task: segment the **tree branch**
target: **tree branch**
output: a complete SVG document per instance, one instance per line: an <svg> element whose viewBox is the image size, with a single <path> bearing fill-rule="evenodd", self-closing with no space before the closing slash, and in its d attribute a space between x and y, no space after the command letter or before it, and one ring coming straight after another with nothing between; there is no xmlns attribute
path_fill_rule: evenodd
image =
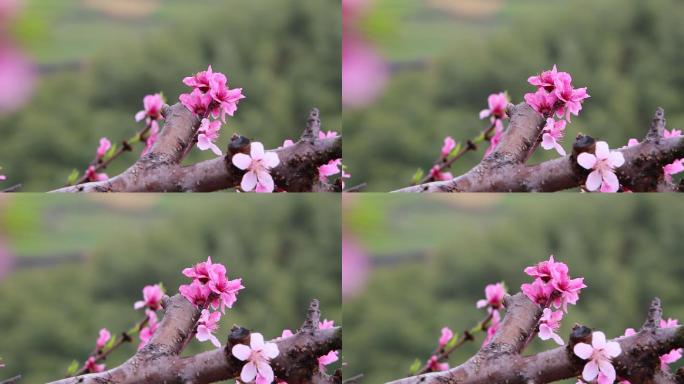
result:
<svg viewBox="0 0 684 384"><path fill-rule="evenodd" d="M430 373L394 381L389 384L486 384L496 383L519 384L543 384L574 377L580 374L586 362L575 356L572 349L585 333L591 333L588 328L578 326L571 336L569 345L528 356L521 355L523 341L535 331L541 312L540 306L531 302L528 298L519 293L509 299L506 305L507 312L499 330L495 335L492 342L463 364L447 371ZM613 362L619 377L627 379L634 383L676 383L674 376L661 370L658 356L674 349L684 347L684 326L673 328L653 328L649 326L632 336L614 339L622 347L622 352ZM655 320L658 316L660 305L657 298L651 306L646 324L651 324L651 319Z"/></svg>
<svg viewBox="0 0 684 384"><path fill-rule="evenodd" d="M120 366L104 372L84 375L56 381L49 384L99 384L105 382L112 384L154 383L201 384L231 379L238 377L245 363L232 356L230 340L225 347L205 352L189 357L179 357L185 339L192 331L199 315L199 310L180 295L174 295L165 306L165 315L151 341L131 358ZM324 379L320 372L317 358L342 347L342 327L335 327L331 329L301 331L289 338L270 340L278 345L280 354L270 362L277 377L284 379L291 384L301 384L314 382L325 383L327 381L313 381ZM314 300L317 310L318 301Z"/></svg>
<svg viewBox="0 0 684 384"><path fill-rule="evenodd" d="M231 165L232 154L186 166L179 165L187 148L194 145L194 136L201 121L180 103L163 109L166 122L150 152L141 158L123 173L104 181L91 182L58 189L52 192L208 192L238 187L245 172ZM318 183L318 167L342 156L342 137L319 139L320 123L318 109L313 109L310 114L307 125L300 141L289 147L272 150L278 154L281 163L270 172L277 187L289 192L311 191Z"/></svg>
<svg viewBox="0 0 684 384"><path fill-rule="evenodd" d="M400 189L394 192L550 192L579 187L583 185L589 172L578 166L576 159L579 152L533 165L524 165L530 154L536 147L543 128L543 118L524 102L515 106L508 106L511 118L509 126L495 151L466 173L451 180L432 182ZM656 112L650 128L645 140L636 146L620 149L625 158L625 164L616 170L620 183L631 190L637 192L675 189L664 181L662 166L684 157L684 138L663 138L662 134L665 127L664 112L660 107ZM587 137L580 135L575 142L575 146L583 144Z"/></svg>

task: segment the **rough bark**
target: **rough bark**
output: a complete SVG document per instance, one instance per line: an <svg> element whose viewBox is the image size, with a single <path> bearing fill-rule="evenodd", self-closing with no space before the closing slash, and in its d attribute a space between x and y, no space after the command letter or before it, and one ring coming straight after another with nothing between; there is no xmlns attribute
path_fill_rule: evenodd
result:
<svg viewBox="0 0 684 384"><path fill-rule="evenodd" d="M589 328L578 326L571 336L569 345L525 357L521 353L529 336L534 335L542 310L540 306L532 302L523 294L519 293L505 301L507 313L499 329L491 342L480 350L477 354L461 365L444 372L435 372L393 381L388 384L492 384L496 383L517 384L543 384L579 376L586 362L573 355L572 348L578 342L590 332ZM661 316L660 301L656 298L652 303L646 322L640 331L632 336L613 339L621 344L622 353L612 361L619 376L635 384L644 383L676 383L675 376L661 370L658 356L676 348L684 348L684 326L673 328L657 328Z"/></svg>
<svg viewBox="0 0 684 384"><path fill-rule="evenodd" d="M194 138L201 120L179 103L163 109L166 122L150 152L141 158L129 168L120 174L105 181L90 182L58 189L52 192L208 192L238 187L244 172L233 166L228 155L182 167L181 162L189 147L195 144ZM277 188L290 192L300 192L311 191L319 184L317 167L342 157L342 137L319 139L318 134L320 127L319 113L316 108L310 112L306 127L300 140L292 146L273 150L279 156L280 164L271 171Z"/></svg>
<svg viewBox="0 0 684 384"><path fill-rule="evenodd" d="M451 180L431 182L400 189L394 192L554 192L578 187L584 184L589 172L578 165L576 159L578 154L577 147L584 147L587 137L579 135L574 144L575 151L571 154L534 165L526 165L528 158L540 143L540 138L544 125L544 118L524 102L515 106L509 105L509 114L511 118L509 126L496 149L468 172ZM624 165L615 170L622 185L635 192L660 191L677 191L676 186L664 180L662 166L684 157L684 138L662 138L665 125L664 111L658 107L646 137L641 143L633 147L620 149L626 160Z"/></svg>
<svg viewBox="0 0 684 384"><path fill-rule="evenodd" d="M234 358L230 352L232 345L230 340L224 348L219 348L188 357L181 357L180 355L188 337L192 337L192 331L201 311L179 294L164 302L165 315L151 341L131 358L120 366L104 372L77 376L56 381L49 384L131 384L136 383L199 384L210 383L239 377L244 362ZM332 377L319 372L317 357L342 348L342 327L320 330L316 324L315 328L307 327L315 316L316 321L320 316L318 301L314 300L309 309L305 325L293 337L271 340L277 344L280 352L279 356L271 361L271 365L276 375L291 384L301 384L315 382L326 383L334 381L321 381Z"/></svg>

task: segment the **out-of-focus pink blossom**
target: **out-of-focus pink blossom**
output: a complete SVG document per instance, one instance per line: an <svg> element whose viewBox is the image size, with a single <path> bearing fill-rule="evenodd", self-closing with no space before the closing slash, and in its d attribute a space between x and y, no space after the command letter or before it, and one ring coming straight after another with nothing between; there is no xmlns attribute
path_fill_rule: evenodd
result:
<svg viewBox="0 0 684 384"><path fill-rule="evenodd" d="M98 350L103 348L106 344L111 338L111 334L106 328L102 328L99 332L99 336L96 343L96 347Z"/></svg>
<svg viewBox="0 0 684 384"><path fill-rule="evenodd" d="M494 284L490 284L485 287L485 299L479 300L476 304L476 308L481 308L488 307L495 310L501 308L503 305L503 299L506 293L505 287L503 283L498 283Z"/></svg>
<svg viewBox="0 0 684 384"><path fill-rule="evenodd" d="M97 173L95 167L91 165L87 168L86 173L86 178L90 181L102 181L110 179L106 173Z"/></svg>
<svg viewBox="0 0 684 384"><path fill-rule="evenodd" d="M441 330L441 335L439 339L439 344L440 348L442 348L447 345L448 342L452 339L454 335L452 330L451 329L447 327L443 327Z"/></svg>
<svg viewBox="0 0 684 384"><path fill-rule="evenodd" d="M283 145L280 147L278 149L290 147L290 146L294 145L294 141L290 139L286 139L285 141L284 139Z"/></svg>
<svg viewBox="0 0 684 384"><path fill-rule="evenodd" d="M143 288L143 300L134 303L134 309L139 309L145 307L147 307L152 310L155 311L161 308L161 300L164 293L161 285L157 284L155 285L148 285Z"/></svg>
<svg viewBox="0 0 684 384"><path fill-rule="evenodd" d="M490 117L492 122L496 119L502 119L506 117L506 109L509 101L505 91L497 94L491 94L488 98L488 108L481 111L479 115L481 120L485 118Z"/></svg>
<svg viewBox="0 0 684 384"><path fill-rule="evenodd" d="M385 87L389 74L388 65L384 59L371 44L365 41L354 32L345 30L343 35L342 60L342 102L345 107L362 107L374 101L381 93Z"/></svg>
<svg viewBox="0 0 684 384"><path fill-rule="evenodd" d="M335 131L329 131L323 132L325 131L319 131L319 139L323 139L334 138L339 136L337 132Z"/></svg>
<svg viewBox="0 0 684 384"><path fill-rule="evenodd" d="M277 154L271 151L265 152L262 142L251 142L250 155L239 153L235 154L232 159L232 163L239 169L248 171L243 176L241 183L242 190L246 192L254 190L263 193L271 193L274 189L274 182L269 170L277 166L280 162Z"/></svg>
<svg viewBox="0 0 684 384"><path fill-rule="evenodd" d="M668 182L672 182L672 175L680 173L684 170L684 158L682 159L678 159L669 164L663 166L664 177Z"/></svg>
<svg viewBox="0 0 684 384"><path fill-rule="evenodd" d="M96 153L96 157L98 160L103 158L104 156L111 147L111 142L105 137L104 137L100 139L100 141L99 146Z"/></svg>
<svg viewBox="0 0 684 384"><path fill-rule="evenodd" d="M455 141L452 137L448 136L444 139L444 142L443 146L441 150L441 157L446 158L456 146L456 142Z"/></svg>
<svg viewBox="0 0 684 384"><path fill-rule="evenodd" d="M141 329L139 334L140 342L138 346L138 350L142 349L152 338L158 327L158 319L155 311L147 309L145 313L147 317L147 323L145 327Z"/></svg>
<svg viewBox="0 0 684 384"><path fill-rule="evenodd" d="M342 294L345 299L355 296L363 290L367 281L371 266L369 257L366 253L351 235L344 231L342 239Z"/></svg>
<svg viewBox="0 0 684 384"><path fill-rule="evenodd" d="M440 181L444 181L453 179L453 176L451 172L442 172L439 165L434 165L430 170L430 175L433 180Z"/></svg>
<svg viewBox="0 0 684 384"><path fill-rule="evenodd" d="M625 161L621 152L617 151L610 151L608 144L604 141L597 141L595 147L595 154L591 154L586 152L581 153L577 158L578 164L584 168L593 170L589 175L585 183L587 190L592 191L599 189L603 192L617 192L619 188L619 181L613 169L623 165Z"/></svg>
<svg viewBox="0 0 684 384"><path fill-rule="evenodd" d="M493 338L496 333L500 328L501 320L500 314L498 310L491 311L491 318L490 323L486 331L486 336L483 342L482 346L488 345Z"/></svg>
<svg viewBox="0 0 684 384"><path fill-rule="evenodd" d="M496 128L494 136L491 137L489 146L486 150L484 154L484 158L490 155L496 148L501 141L501 140L503 136L503 129L498 129L498 127Z"/></svg>
<svg viewBox="0 0 684 384"><path fill-rule="evenodd" d="M157 94L148 95L143 98L144 109L138 112L135 116L135 121L140 121L146 118L149 119L146 121L150 122L154 120L158 120L162 118L161 113L162 106L164 105L164 100L161 94L157 93Z"/></svg>
<svg viewBox="0 0 684 384"><path fill-rule="evenodd" d="M445 371L449 369L449 364L445 362L444 363L440 363L437 357L437 356L432 355L428 360L428 361L427 365L429 370L434 372Z"/></svg>
<svg viewBox="0 0 684 384"><path fill-rule="evenodd" d="M32 96L34 90L37 77L37 71L34 63L11 43L0 36L0 112L16 110L26 104Z"/></svg>
<svg viewBox="0 0 684 384"><path fill-rule="evenodd" d="M89 357L86 362L85 366L86 372L90 373L94 373L103 372L105 369L105 364L97 364L97 363L94 357Z"/></svg>
<svg viewBox="0 0 684 384"><path fill-rule="evenodd" d="M664 129L663 132L663 137L666 138L673 138L682 137L682 131L673 129L669 131L666 129Z"/></svg>

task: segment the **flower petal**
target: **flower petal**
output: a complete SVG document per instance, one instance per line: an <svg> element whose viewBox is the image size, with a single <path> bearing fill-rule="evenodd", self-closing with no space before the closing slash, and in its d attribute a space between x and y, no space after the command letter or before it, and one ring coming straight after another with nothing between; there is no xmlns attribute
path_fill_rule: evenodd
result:
<svg viewBox="0 0 684 384"><path fill-rule="evenodd" d="M255 364L250 361L251 362L249 362L243 366L241 373L240 380L245 383L249 383L255 379L257 374L257 370Z"/></svg>
<svg viewBox="0 0 684 384"><path fill-rule="evenodd" d="M582 374L583 379L588 382L593 380L597 377L599 373L599 369L597 364L592 360L587 363L584 367Z"/></svg>
<svg viewBox="0 0 684 384"><path fill-rule="evenodd" d="M609 147L607 142L603 141L597 141L595 145L595 154L598 159L607 159L610 153Z"/></svg>
<svg viewBox="0 0 684 384"><path fill-rule="evenodd" d="M251 336L250 341L250 345L252 350L260 350L262 349L264 345L264 341L263 336L261 333L252 333Z"/></svg>
<svg viewBox="0 0 684 384"><path fill-rule="evenodd" d="M270 152L265 153L263 157L262 164L263 164L269 168L273 168L277 166L280 162L279 158L277 154L277 153L268 151Z"/></svg>
<svg viewBox="0 0 684 384"><path fill-rule="evenodd" d="M232 352L233 356L242 361L248 360L251 355L251 349L246 345L242 344L238 344L234 346L233 345Z"/></svg>
<svg viewBox="0 0 684 384"><path fill-rule="evenodd" d="M579 343L575 345L573 350L575 354L576 355L582 359L585 360L589 359L592 356L593 352L593 348L589 345L585 343Z"/></svg>
<svg viewBox="0 0 684 384"><path fill-rule="evenodd" d="M624 157L622 153L618 151L613 151L609 154L608 159L608 161L611 166L615 168L619 167L623 165L625 161Z"/></svg>
<svg viewBox="0 0 684 384"><path fill-rule="evenodd" d="M232 163L238 168L242 170L245 170L249 168L252 162L252 161L251 157L247 155L242 153L239 153L234 155L232 159Z"/></svg>
<svg viewBox="0 0 684 384"><path fill-rule="evenodd" d="M585 183L586 188L590 191L594 191L598 189L601 185L603 179L600 171L596 170L594 171L593 171L589 174Z"/></svg>
<svg viewBox="0 0 684 384"><path fill-rule="evenodd" d="M271 383L273 381L274 377L274 373L270 365L267 363L263 361L259 361L258 363L257 361L257 368L259 375L261 375L266 381L267 382Z"/></svg>
<svg viewBox="0 0 684 384"><path fill-rule="evenodd" d="M577 161L579 165L586 169L592 169L595 165L597 161L597 159L595 155L588 153L584 152L580 154L579 154L577 158Z"/></svg>
<svg viewBox="0 0 684 384"><path fill-rule="evenodd" d="M247 172L243 176L241 183L241 189L246 192L251 191L256 187L257 183L257 177L255 173L251 171Z"/></svg>
<svg viewBox="0 0 684 384"><path fill-rule="evenodd" d="M262 143L260 142L252 142L250 146L250 154L252 158L256 160L258 159L262 159L264 154L264 147Z"/></svg>
<svg viewBox="0 0 684 384"><path fill-rule="evenodd" d="M605 335L602 331L596 331L592 333L592 345L594 349L604 348L606 344L606 340Z"/></svg>

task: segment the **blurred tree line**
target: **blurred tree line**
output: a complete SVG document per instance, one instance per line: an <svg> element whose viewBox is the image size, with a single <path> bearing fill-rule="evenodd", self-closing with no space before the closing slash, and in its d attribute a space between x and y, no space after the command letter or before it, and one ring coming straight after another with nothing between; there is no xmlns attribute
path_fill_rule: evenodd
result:
<svg viewBox="0 0 684 384"><path fill-rule="evenodd" d="M487 123L478 119L478 112L486 107L486 97L492 93L507 90L514 103L519 103L532 88L526 81L529 76L558 64L560 70L571 72L575 87L586 86L591 97L585 102L583 111L569 126L563 145L569 149L577 134L583 132L608 141L611 147L622 147L630 137L643 138L657 107L664 107L670 128L684 126L684 73L679 69L684 58L681 47L684 40L684 4L678 0L605 0L601 1L580 0L568 2L556 2L525 13L511 13L474 39L471 32L452 36L450 49L441 56L427 61L417 69L396 72L383 97L365 109L344 111L346 159L355 182L369 182L368 190L383 191L408 185L418 166L426 171L438 155L444 136L451 135L458 141L473 137L486 127ZM484 148L455 163L456 175L464 172L480 160ZM554 151L540 151L531 161L539 161L557 156Z"/></svg>
<svg viewBox="0 0 684 384"><path fill-rule="evenodd" d="M180 271L211 256L213 261L226 264L229 278L241 277L246 288L240 292L236 305L222 318L217 337L224 342L231 326L237 324L262 332L268 338L280 336L283 328L296 329L301 325L311 299L320 298L323 316L341 324L340 261L340 242L339 205L334 199L323 196L296 197L274 200L244 195L239 204L220 198L170 197L161 198L155 209L129 213L127 219L145 223L149 214L163 218L142 229L133 224L97 234L97 245L88 251L86 259L78 263L64 263L48 268L26 268L17 270L0 283L0 326L2 338L0 354L7 366L0 370L3 379L21 373L28 384L60 379L73 359L84 360L93 348L99 329L105 327L115 334L128 329L143 317L142 311L133 310L133 303L142 297L141 289L148 284L163 283L169 294L175 294L179 285L189 282ZM52 198L38 213L43 218L64 209L74 210L75 203L92 212L93 204L81 200ZM107 361L109 368L118 365L133 354L138 343L134 342L113 353ZM192 342L185 355L213 348L209 343ZM27 197L15 198L27 213L36 212L30 205L20 203ZM83 222L83 227L98 227L101 218ZM99 211L119 209L115 206L105 207L100 204ZM8 200L5 208L12 209L12 200ZM35 228L30 229L24 224L25 231L41 231Z"/></svg>
<svg viewBox="0 0 684 384"><path fill-rule="evenodd" d="M684 223L676 213L684 209L684 201L674 196L621 196L617 199L604 196L546 196L484 197L479 196L466 199L427 199L395 198L390 204L372 196L357 200L344 211L345 227L369 252L375 265L363 293L344 302L346 378L362 372L366 383L380 383L406 375L412 362L418 357L424 363L436 346L442 326L448 326L456 333L469 329L485 317L485 311L474 308L476 301L484 297L484 288L488 284L504 281L510 293L517 293L522 283L533 280L522 272L525 267L546 259L552 254L569 265L571 277L584 277L587 288L582 291L577 306L570 306L559 333L566 341L574 323L579 323L602 330L610 337L621 336L628 327L639 328L645 319L649 303L655 296L662 299L665 317L684 318L684 299L681 294L683 276L681 236L684 231ZM483 340L481 333L473 343L467 344L450 359L452 366L458 365L476 352ZM552 341L544 342L536 338L526 353L541 351L557 347ZM382 217L368 216L369 209Z"/></svg>
<svg viewBox="0 0 684 384"><path fill-rule="evenodd" d="M230 87L242 87L247 98L241 102L239 111L223 128L219 146L226 146L231 134L237 132L261 141L269 148L278 147L287 138L299 138L309 111L314 106L321 110L324 129L340 131L341 125L340 89L341 14L339 0L315 0L251 1L229 0L203 7L199 4L192 13L167 15L162 28L144 34L138 39L121 41L101 47L98 54L78 69L44 75L33 101L20 112L0 118L0 163L11 181L24 183L24 190L45 190L61 186L74 167L80 171L92 160L99 138L107 135L114 143L129 137L141 127L132 118L142 107L142 97L162 90L169 103L177 102L179 94L189 91L181 79L213 65L214 70L227 73ZM113 176L127 167L140 155L141 147L116 162L107 172ZM210 153L192 153L189 162L210 158Z"/></svg>

